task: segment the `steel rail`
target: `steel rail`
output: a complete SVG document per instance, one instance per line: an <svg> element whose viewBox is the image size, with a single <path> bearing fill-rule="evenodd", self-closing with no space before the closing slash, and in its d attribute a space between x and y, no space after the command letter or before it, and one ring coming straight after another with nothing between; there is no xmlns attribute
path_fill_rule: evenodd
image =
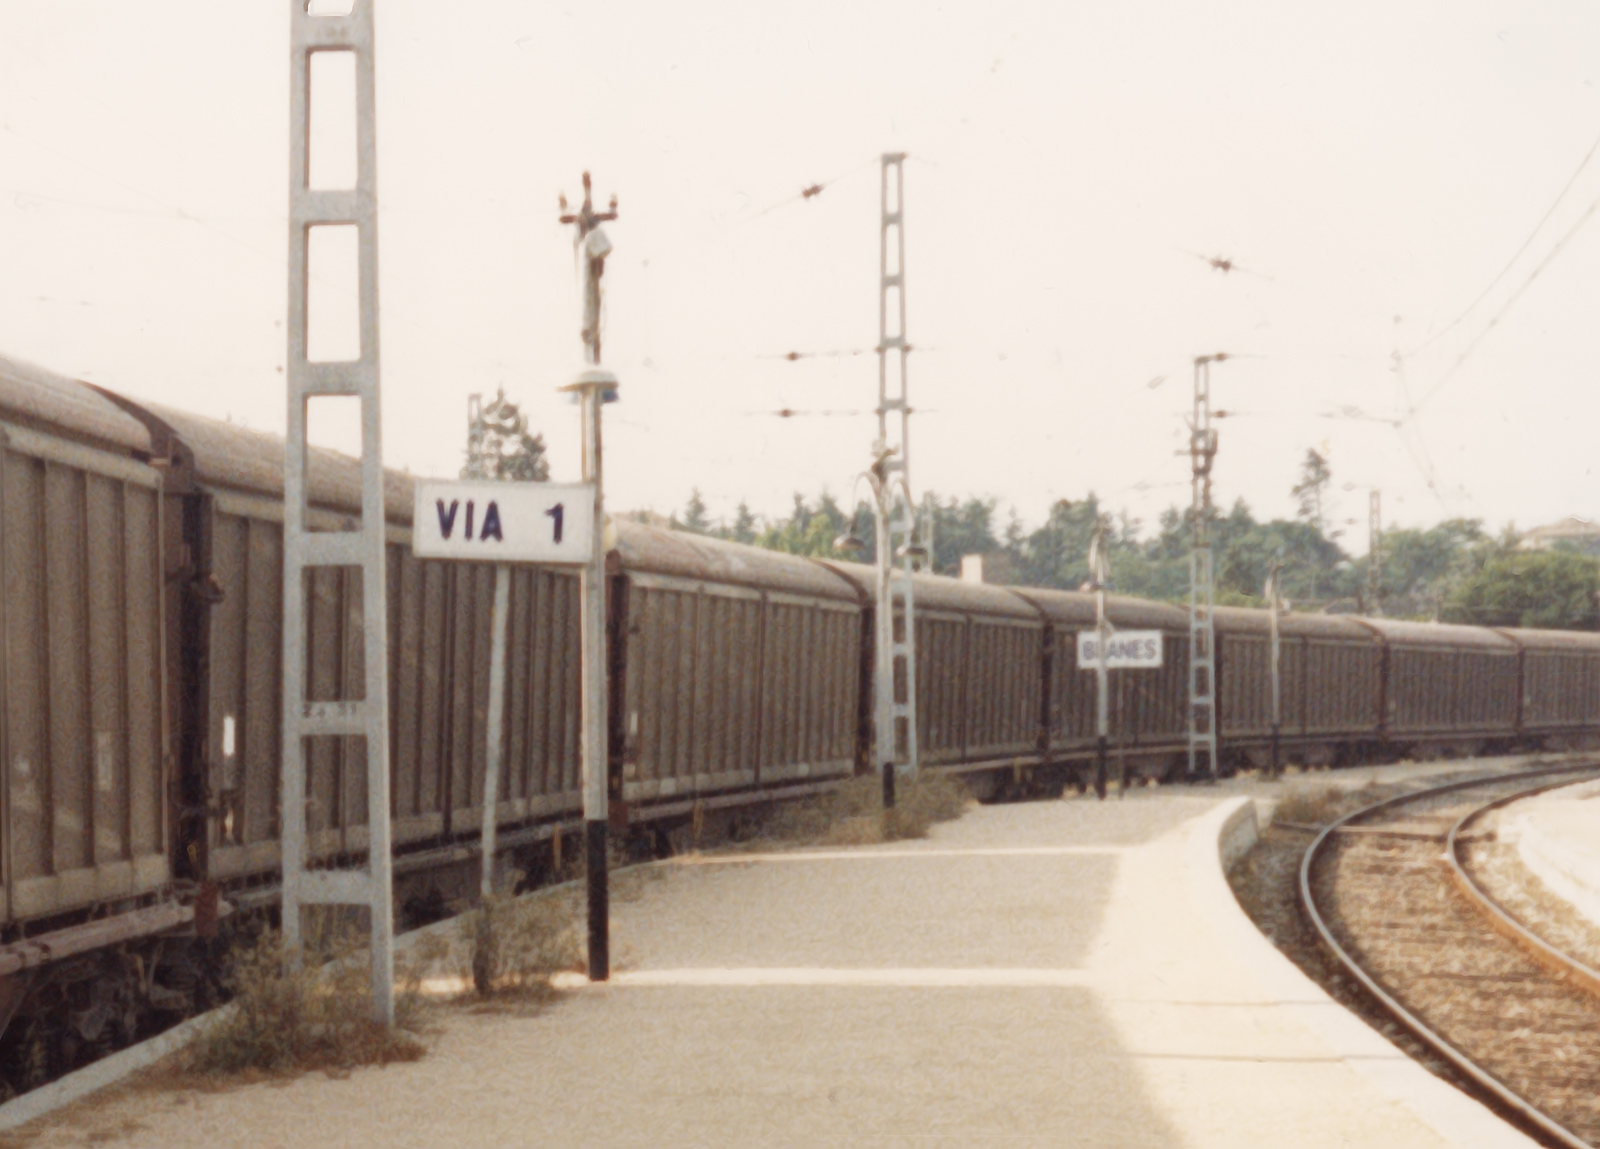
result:
<svg viewBox="0 0 1600 1149"><path fill-rule="evenodd" d="M1393 997L1341 946L1317 907L1311 887L1311 869L1322 847L1342 826L1404 804L1463 790L1563 774L1580 774L1600 771L1600 763L1592 762L1464 780L1386 799L1342 817L1322 829L1303 855L1300 870L1300 895L1302 904L1317 934L1347 972L1359 982L1394 1017L1486 1091L1542 1131L1571 1149L1596 1149L1592 1145L1520 1096L1477 1064ZM1550 787L1538 786L1509 795L1515 798Z"/></svg>

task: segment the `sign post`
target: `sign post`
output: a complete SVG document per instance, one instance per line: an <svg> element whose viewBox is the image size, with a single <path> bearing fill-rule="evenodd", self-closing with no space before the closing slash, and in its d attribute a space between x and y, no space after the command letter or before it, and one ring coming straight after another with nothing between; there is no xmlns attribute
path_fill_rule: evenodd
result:
<svg viewBox="0 0 1600 1149"><path fill-rule="evenodd" d="M422 481L416 484L412 547L417 558L495 562L496 572L487 721L486 772L483 798L481 895L493 894L497 829L497 809L503 745L506 638L511 563L592 566L595 551L594 488L590 486L476 481Z"/></svg>
<svg viewBox="0 0 1600 1149"><path fill-rule="evenodd" d="M1263 590L1269 605L1271 702L1272 705L1271 750L1269 777L1275 779L1279 777L1281 768L1281 708L1279 618L1280 602L1278 589L1281 567L1275 563L1270 570Z"/></svg>
<svg viewBox="0 0 1600 1149"><path fill-rule="evenodd" d="M608 782L604 547L596 547L584 568L581 586L583 811L585 821L589 967L590 981L603 981L609 978L609 918L607 858ZM602 321L601 281L611 244L600 224L617 219L617 199L613 195L609 212L594 211L590 173L582 176L584 199L577 212L568 212L565 197L561 197L561 223L577 226L576 246L583 256L582 337L586 367L564 391L574 392L582 405L583 477L594 493L587 520L592 537L599 540L603 530L602 407L616 398L617 378L601 366Z"/></svg>
<svg viewBox="0 0 1600 1149"><path fill-rule="evenodd" d="M1097 680L1097 745L1096 790L1099 798L1105 798L1107 763L1108 729L1108 671L1114 669L1145 669L1160 668L1163 657L1163 636L1161 631L1117 631L1111 627L1105 613L1104 586L1097 588L1097 628L1093 631L1079 631L1077 637L1077 662L1080 670L1095 670Z"/></svg>

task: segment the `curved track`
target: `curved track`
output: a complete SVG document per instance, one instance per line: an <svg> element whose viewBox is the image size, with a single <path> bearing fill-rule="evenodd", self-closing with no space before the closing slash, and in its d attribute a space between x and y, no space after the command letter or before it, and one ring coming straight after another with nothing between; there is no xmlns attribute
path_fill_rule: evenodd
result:
<svg viewBox="0 0 1600 1149"><path fill-rule="evenodd" d="M1344 968L1400 1021L1501 1103L1560 1145L1591 1149L1600 1143L1600 1099L1592 1088L1600 1051L1600 975L1528 931L1475 880L1461 852L1475 838L1471 828L1483 815L1514 800L1600 774L1598 763L1471 779L1388 799L1345 816L1322 830L1303 856L1300 873L1300 899L1316 931Z"/></svg>

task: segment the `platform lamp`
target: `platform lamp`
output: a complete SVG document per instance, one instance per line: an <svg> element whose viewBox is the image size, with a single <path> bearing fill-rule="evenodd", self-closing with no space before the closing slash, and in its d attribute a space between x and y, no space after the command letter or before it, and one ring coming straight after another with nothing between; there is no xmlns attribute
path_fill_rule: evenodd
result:
<svg viewBox="0 0 1600 1149"><path fill-rule="evenodd" d="M1269 778L1276 779L1281 775L1281 699L1279 617L1281 606L1280 594L1282 563L1273 563L1270 568L1264 584L1263 594L1268 604L1269 622L1271 705L1271 753L1269 771Z"/></svg>

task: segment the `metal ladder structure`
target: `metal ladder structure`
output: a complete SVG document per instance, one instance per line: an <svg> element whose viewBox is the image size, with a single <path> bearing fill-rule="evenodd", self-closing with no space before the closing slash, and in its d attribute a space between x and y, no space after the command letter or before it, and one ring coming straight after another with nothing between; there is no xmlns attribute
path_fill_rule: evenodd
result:
<svg viewBox="0 0 1600 1149"><path fill-rule="evenodd" d="M879 762L894 764L896 772L915 777L919 767L917 726L915 628L913 581L916 516L909 480L909 405L907 387L907 361L911 348L906 339L903 191L905 153L885 153L881 158L880 234L880 305L878 439L874 453L881 487L880 504L885 527L878 540L878 628L876 680L876 731ZM889 353L895 353L896 370L890 370ZM904 700L900 700L897 682L903 685Z"/></svg>
<svg viewBox="0 0 1600 1149"><path fill-rule="evenodd" d="M369 908L374 1015L382 1024L394 1023L385 556L385 515L380 406L373 0L355 0L348 15L309 15L307 0L291 0L291 111L289 217L288 395L285 470L282 702L282 927L285 946L293 955L301 944L301 907L316 905L363 906ZM321 737L364 739L367 770L367 861L364 868L308 868L306 740ZM316 567L360 570L363 614L364 690L360 697L334 701L307 700L307 578ZM360 527L354 531L309 531L307 413L313 400L330 396L358 396L362 431ZM353 226L357 229L359 260L359 356L349 361L311 362L308 357L308 258L313 227ZM311 60L319 52L348 52L354 59L357 172L354 188L327 190L310 187Z"/></svg>
<svg viewBox="0 0 1600 1149"><path fill-rule="evenodd" d="M1190 562L1190 615L1188 739L1186 776L1192 780L1200 774L1203 755L1205 776L1217 776L1214 604L1215 592L1213 552L1211 538L1211 472L1217 448L1217 434L1211 426L1210 364L1226 357L1219 354L1195 358L1194 402L1190 447L1192 470L1192 544Z"/></svg>

